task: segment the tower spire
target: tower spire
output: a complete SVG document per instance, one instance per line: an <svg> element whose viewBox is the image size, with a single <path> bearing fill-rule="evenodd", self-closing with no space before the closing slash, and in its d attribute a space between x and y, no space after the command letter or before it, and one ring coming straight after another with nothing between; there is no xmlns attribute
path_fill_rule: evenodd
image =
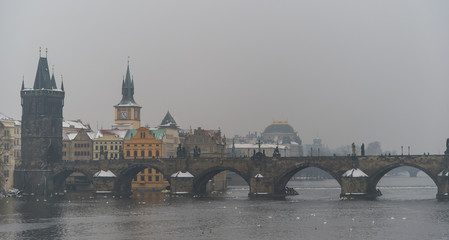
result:
<svg viewBox="0 0 449 240"><path fill-rule="evenodd" d="M22 85L21 90L24 90L25 86L24 88L24 76L23 74L22 81Z"/></svg>
<svg viewBox="0 0 449 240"><path fill-rule="evenodd" d="M64 91L63 77L62 73L61 76L61 90Z"/></svg>

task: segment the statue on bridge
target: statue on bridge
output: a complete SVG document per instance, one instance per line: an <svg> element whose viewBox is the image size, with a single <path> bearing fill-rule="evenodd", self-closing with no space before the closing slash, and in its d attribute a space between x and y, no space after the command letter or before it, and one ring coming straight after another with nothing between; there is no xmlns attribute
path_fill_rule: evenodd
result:
<svg viewBox="0 0 449 240"><path fill-rule="evenodd" d="M200 157L201 151L201 149L197 146L195 146L193 156L196 157Z"/></svg>
<svg viewBox="0 0 449 240"><path fill-rule="evenodd" d="M186 151L185 147L182 147L181 144L179 144L177 150L177 157L180 158L185 158L186 156Z"/></svg>
<svg viewBox="0 0 449 240"><path fill-rule="evenodd" d="M352 144L352 156L356 156L356 147L354 141Z"/></svg>
<svg viewBox="0 0 449 240"><path fill-rule="evenodd" d="M281 157L281 154L280 154L278 146L277 145L273 153L273 157Z"/></svg>
<svg viewBox="0 0 449 240"><path fill-rule="evenodd" d="M365 147L364 143L362 143L361 148L361 156L365 156Z"/></svg>
<svg viewBox="0 0 449 240"><path fill-rule="evenodd" d="M449 155L449 137L446 142L446 150L445 153L444 151L445 155Z"/></svg>

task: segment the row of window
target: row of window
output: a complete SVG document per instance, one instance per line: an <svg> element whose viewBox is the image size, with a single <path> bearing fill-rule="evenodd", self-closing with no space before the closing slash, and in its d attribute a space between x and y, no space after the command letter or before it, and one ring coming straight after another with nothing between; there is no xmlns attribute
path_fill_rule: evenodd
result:
<svg viewBox="0 0 449 240"><path fill-rule="evenodd" d="M153 171L152 170L154 169L150 168L147 168L147 173L151 174ZM140 170L140 174L144 174L145 173L145 169L141 171ZM156 169L155 170L156 174L160 173L160 171Z"/></svg>
<svg viewBox="0 0 449 240"><path fill-rule="evenodd" d="M84 143L82 144L75 144L75 148L86 148L90 147L90 144L88 143Z"/></svg>
<svg viewBox="0 0 449 240"><path fill-rule="evenodd" d="M153 157L153 153L150 149L150 151L148 151L148 155L146 156L150 157ZM145 156L145 151L141 151L140 157L145 157L146 155ZM156 150L155 155L157 157L159 157L160 153L159 154L159 150ZM135 150L133 156L136 157L138 157L138 152L136 151ZM128 157L132 156L130 155L130 151L127 151L126 154L127 158Z"/></svg>
<svg viewBox="0 0 449 240"><path fill-rule="evenodd" d="M152 179L153 176L147 176L148 182L152 182L153 181L153 177ZM161 180L160 176L155 176L155 182L160 182L160 178ZM140 181L145 181L145 176L140 176ZM136 181L137 181L138 177L136 175L133 180Z"/></svg>
<svg viewBox="0 0 449 240"><path fill-rule="evenodd" d="M90 156L90 152L86 151L75 151L75 156Z"/></svg>
<svg viewBox="0 0 449 240"><path fill-rule="evenodd" d="M100 142L94 141L94 144L121 144L121 142Z"/></svg>
<svg viewBox="0 0 449 240"><path fill-rule="evenodd" d="M151 147L153 145L151 144L146 145ZM139 144L134 144L135 147L139 146L137 145ZM144 145L146 144L141 144L142 147L146 146ZM127 147L130 147L130 144L127 144ZM159 146L159 144L155 144L155 146Z"/></svg>
<svg viewBox="0 0 449 240"><path fill-rule="evenodd" d="M116 146L118 145L114 146L111 145L109 150L121 150L122 147L120 146L121 147ZM108 146L100 146L100 150L108 150L107 147ZM99 149L98 146L95 146L95 150L98 150Z"/></svg>
<svg viewBox="0 0 449 240"><path fill-rule="evenodd" d="M119 155L118 153L110 153L108 158L111 159L112 158L116 159L120 156ZM98 159L99 157L99 153L95 153L95 158Z"/></svg>

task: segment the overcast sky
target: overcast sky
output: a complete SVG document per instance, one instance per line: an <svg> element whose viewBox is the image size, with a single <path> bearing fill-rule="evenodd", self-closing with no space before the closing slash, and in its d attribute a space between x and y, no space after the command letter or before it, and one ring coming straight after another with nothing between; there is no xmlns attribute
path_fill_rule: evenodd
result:
<svg viewBox="0 0 449 240"><path fill-rule="evenodd" d="M114 120L114 105L121 100L121 83L126 71L127 60L130 55L130 69L135 81L135 99L142 107L142 125L158 126L168 109L182 128L220 128L229 139L235 134L243 135L250 131L260 132L274 120L287 120L306 144L318 136L330 147L380 141L383 149L400 151L400 146L411 146L411 153L443 153L449 133L449 1L390 1L228 1L2 1L0 6L0 112L17 119L21 119L20 90L23 74L26 87L32 87L36 73L40 47L48 49L48 64L54 65L58 88L63 74L66 94L64 112L65 119L81 119L94 127L109 128Z"/></svg>

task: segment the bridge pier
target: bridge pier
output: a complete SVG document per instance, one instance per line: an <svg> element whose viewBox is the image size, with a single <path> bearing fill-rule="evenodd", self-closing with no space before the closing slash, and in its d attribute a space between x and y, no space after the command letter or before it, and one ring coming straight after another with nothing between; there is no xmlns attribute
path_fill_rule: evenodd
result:
<svg viewBox="0 0 449 240"><path fill-rule="evenodd" d="M182 195L191 196L193 193L194 176L187 171L185 172L178 171L178 172L171 175L170 180L171 194L174 195Z"/></svg>
<svg viewBox="0 0 449 240"><path fill-rule="evenodd" d="M345 199L374 199L377 197L377 193L375 189L371 189L370 186L368 177L342 177L341 180L341 191L340 198Z"/></svg>
<svg viewBox="0 0 449 240"><path fill-rule="evenodd" d="M438 177L438 182L437 186L438 188L438 192L436 196L437 199L442 200L449 200L449 176L447 171L446 170L446 174L442 174L439 176Z"/></svg>
<svg viewBox="0 0 449 240"><path fill-rule="evenodd" d="M51 194L54 190L53 175L53 171L49 170L31 169L16 169L14 172L14 187L20 190L25 194L29 194L34 195L43 196Z"/></svg>
<svg viewBox="0 0 449 240"><path fill-rule="evenodd" d="M276 193L275 190L274 183L274 179L265 177L260 174L257 174L256 176L250 179L250 191L248 195L251 199L252 198L256 199L261 198L277 199L281 199L285 198L285 192L281 193Z"/></svg>

